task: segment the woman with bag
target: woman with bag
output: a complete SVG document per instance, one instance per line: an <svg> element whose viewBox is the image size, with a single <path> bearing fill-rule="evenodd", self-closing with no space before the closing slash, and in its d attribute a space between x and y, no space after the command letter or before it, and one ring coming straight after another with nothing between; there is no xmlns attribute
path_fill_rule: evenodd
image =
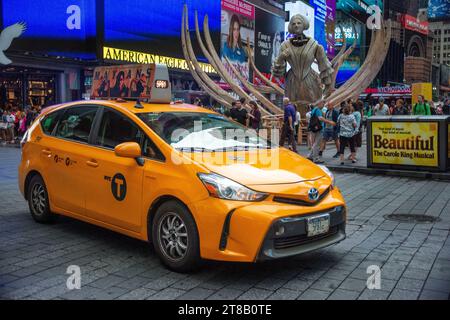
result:
<svg viewBox="0 0 450 320"><path fill-rule="evenodd" d="M339 128L340 150L340 159L341 165L344 165L344 159L345 149L348 144L351 151L350 160L352 160L352 163L356 163L356 156L355 141L353 138L355 131L357 128L357 122L355 116L351 114L351 110L350 106L346 105L343 109L343 113L339 116L338 121Z"/></svg>

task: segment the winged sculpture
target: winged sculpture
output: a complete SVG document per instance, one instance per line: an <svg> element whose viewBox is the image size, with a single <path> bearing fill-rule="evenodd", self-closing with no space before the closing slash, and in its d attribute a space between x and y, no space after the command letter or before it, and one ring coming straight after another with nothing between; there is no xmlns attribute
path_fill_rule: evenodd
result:
<svg viewBox="0 0 450 320"><path fill-rule="evenodd" d="M391 20L383 21L381 28L372 30L371 44L365 62L355 74L339 88L335 90L337 74L340 68L355 48L356 42L348 49L344 32L342 48L332 61L328 61L324 48L313 39L308 37L303 33L310 27L307 18L301 15L294 15L289 22L289 32L294 36L282 43L280 53L273 63L272 70L272 76L279 77L283 76L287 79L284 89L263 75L257 68L254 61L254 53L248 40L246 49L250 67L264 84L260 86L253 84L242 75L238 69L234 67L227 58L224 58L230 67L226 69L213 44L209 29L208 15L203 19L204 41L200 31L197 12L195 12L195 32L198 44L203 54L217 73L231 88L231 94L223 89L211 79L209 75L202 70L193 49L189 26L189 19L187 5L183 9L181 36L183 53L190 72L201 88L215 100L226 107L230 107L236 96L250 100L257 100L263 107L261 111L266 119L275 118L284 112L265 96L270 93L289 97L291 101L301 105L314 104L324 100L326 105L338 105L342 102L356 97L367 88L377 75L381 68L388 52L391 38ZM319 72L315 71L311 66L315 63L319 66ZM286 72L287 62L292 67Z"/></svg>

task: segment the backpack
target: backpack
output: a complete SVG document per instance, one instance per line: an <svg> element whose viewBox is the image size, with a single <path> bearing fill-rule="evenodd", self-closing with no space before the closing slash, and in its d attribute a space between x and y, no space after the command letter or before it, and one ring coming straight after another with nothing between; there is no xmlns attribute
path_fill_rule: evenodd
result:
<svg viewBox="0 0 450 320"><path fill-rule="evenodd" d="M319 119L319 118L314 110L311 117L308 128L310 132L316 133L322 130L322 125Z"/></svg>

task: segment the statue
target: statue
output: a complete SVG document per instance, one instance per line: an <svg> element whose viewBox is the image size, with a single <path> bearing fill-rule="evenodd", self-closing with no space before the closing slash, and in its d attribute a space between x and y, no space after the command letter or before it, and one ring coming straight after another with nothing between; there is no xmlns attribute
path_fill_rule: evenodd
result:
<svg viewBox="0 0 450 320"><path fill-rule="evenodd" d="M280 53L272 67L272 72L274 76L280 77L285 76L286 67L288 62L291 67L286 76L286 96L292 101L300 101L304 103L313 103L321 100L324 96L328 96L333 88L332 84L334 70L326 55L324 48L315 40L304 35L304 31L309 30L309 22L303 15L297 14L292 17L289 23L288 31L295 36L287 40L282 43ZM312 65L316 61L319 68L320 74L313 70Z"/></svg>

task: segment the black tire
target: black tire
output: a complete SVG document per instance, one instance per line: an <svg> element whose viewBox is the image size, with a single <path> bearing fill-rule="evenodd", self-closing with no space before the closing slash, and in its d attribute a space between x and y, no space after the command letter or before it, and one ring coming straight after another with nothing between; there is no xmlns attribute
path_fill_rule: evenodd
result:
<svg viewBox="0 0 450 320"><path fill-rule="evenodd" d="M194 220L192 216L185 206L176 201L169 201L162 204L156 211L151 228L152 232L152 240L154 248L160 259L165 266L174 271L182 273L194 271L199 266L201 259L200 260L199 238L197 228ZM172 222L172 229L170 229L170 222ZM165 230L169 231L164 234ZM183 246L187 247L184 250Z"/></svg>
<svg viewBox="0 0 450 320"><path fill-rule="evenodd" d="M31 180L28 187L27 194L28 203L30 212L34 220L39 223L51 223L55 221L57 216L50 211L49 199L47 189L45 183L40 175L35 175Z"/></svg>

